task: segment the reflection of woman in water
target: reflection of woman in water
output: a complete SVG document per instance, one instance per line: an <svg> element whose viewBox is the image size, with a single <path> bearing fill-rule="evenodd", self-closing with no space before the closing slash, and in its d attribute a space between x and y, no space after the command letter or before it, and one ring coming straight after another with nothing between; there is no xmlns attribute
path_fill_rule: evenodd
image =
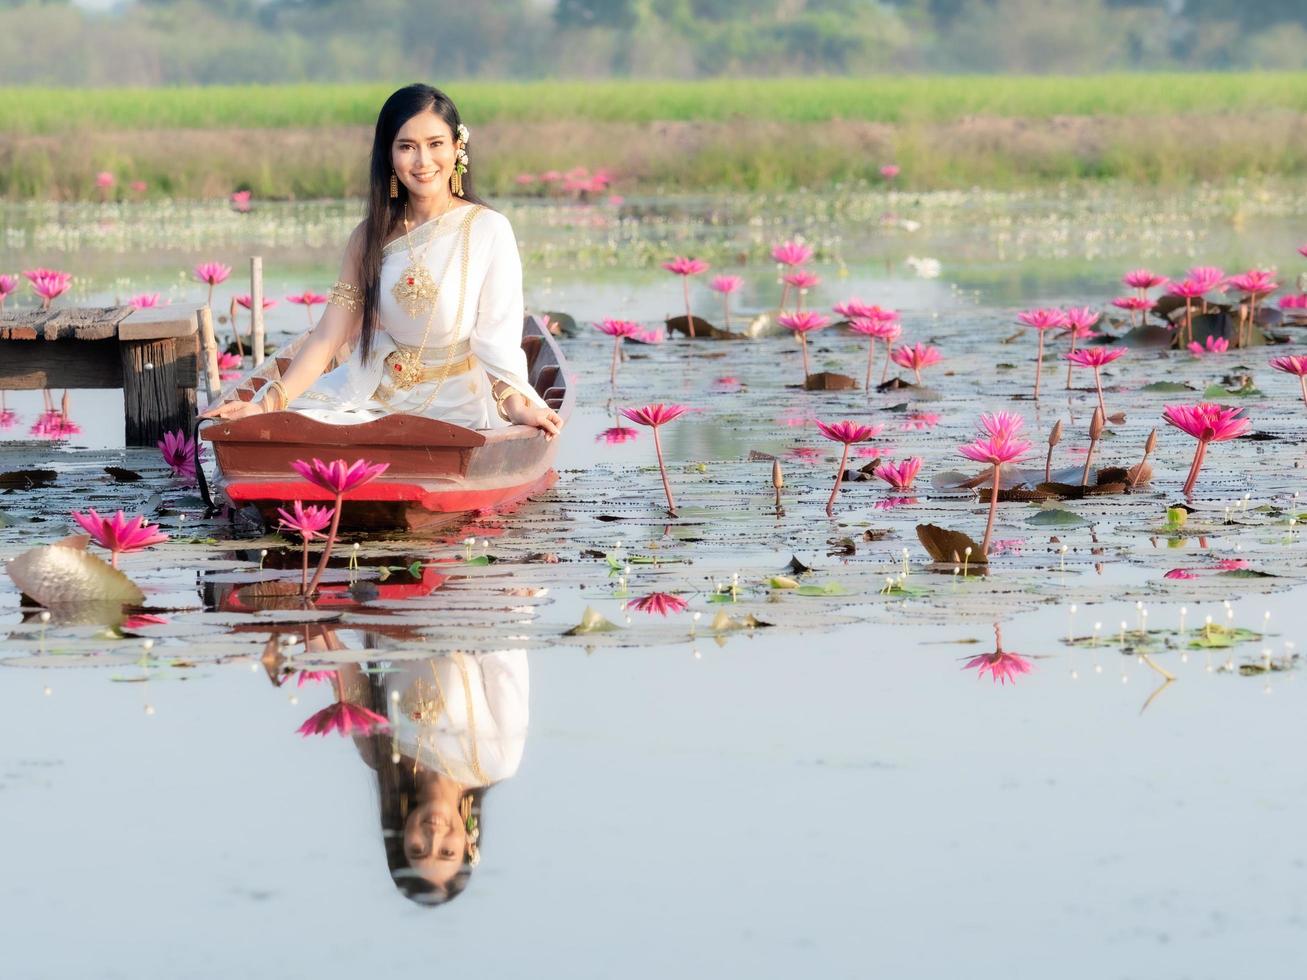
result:
<svg viewBox="0 0 1307 980"><path fill-rule="evenodd" d="M389 663L383 671L366 673L353 666L340 669L341 697L390 718L390 729L354 738L361 756L376 773L381 827L388 867L398 889L411 900L426 905L442 904L463 891L480 856L482 803L489 787L516 774L521 761L528 721L528 668L525 650L513 650L484 654L454 654L418 661Z"/></svg>

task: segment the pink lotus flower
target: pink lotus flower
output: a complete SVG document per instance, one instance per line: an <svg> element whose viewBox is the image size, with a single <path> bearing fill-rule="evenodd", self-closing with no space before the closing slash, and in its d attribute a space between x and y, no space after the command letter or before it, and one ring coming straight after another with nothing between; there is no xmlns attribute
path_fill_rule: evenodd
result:
<svg viewBox="0 0 1307 980"><path fill-rule="evenodd" d="M153 614L139 613L124 618L119 625L119 630L123 632L135 632L149 626L162 625L167 625L169 621L167 618Z"/></svg>
<svg viewBox="0 0 1307 980"><path fill-rule="evenodd" d="M1201 299L1208 290L1204 283L1191 279L1186 279L1180 282L1173 282L1168 285L1168 294L1191 301L1195 299Z"/></svg>
<svg viewBox="0 0 1307 980"><path fill-rule="evenodd" d="M17 277L10 275L0 275L0 309L3 309L4 300L17 289L19 283Z"/></svg>
<svg viewBox="0 0 1307 980"><path fill-rule="evenodd" d="M1285 355L1270 359L1269 364L1276 370L1298 376L1304 404L1307 405L1307 356L1299 355Z"/></svg>
<svg viewBox="0 0 1307 980"><path fill-rule="evenodd" d="M922 412L924 413L915 413L911 415L901 423L900 428L906 431L910 430L923 431L931 429L940 422L941 416L937 413Z"/></svg>
<svg viewBox="0 0 1307 980"><path fill-rule="evenodd" d="M337 702L317 712L304 722L297 731L303 736L322 735L335 731L344 736L361 735L368 735L387 728L389 723L386 717L361 706L346 702Z"/></svg>
<svg viewBox="0 0 1307 980"><path fill-rule="evenodd" d="M663 268L682 277L686 321L689 335L693 339L696 335L696 329L691 310L688 281L690 277L700 274L709 268L708 263L693 258L683 257L678 257L662 264Z"/></svg>
<svg viewBox="0 0 1307 980"><path fill-rule="evenodd" d="M372 464L360 459L349 465L341 458L326 464L314 457L311 461L299 460L292 461L291 466L304 480L336 496L341 496L370 482L385 472L389 463Z"/></svg>
<svg viewBox="0 0 1307 980"><path fill-rule="evenodd" d="M665 617L669 613L678 613L684 611L688 606L687 602L674 594L661 592L654 592L626 603L625 608L648 613L656 613Z"/></svg>
<svg viewBox="0 0 1307 980"><path fill-rule="evenodd" d="M164 438L156 444L164 460L171 469L174 476L191 480L196 480L197 450L196 441L181 430L164 433ZM202 445L198 451L202 457L203 451Z"/></svg>
<svg viewBox="0 0 1307 980"><path fill-rule="evenodd" d="M811 312L797 312L793 314L783 314L778 317L778 323L798 336L800 340L802 351L805 385L810 375L806 335L810 332L822 329L829 325L829 318L823 315Z"/></svg>
<svg viewBox="0 0 1307 980"><path fill-rule="evenodd" d="M217 361L219 372L219 379L224 381L237 379L240 375L240 370L243 365L243 360L238 354L218 353Z"/></svg>
<svg viewBox="0 0 1307 980"><path fill-rule="evenodd" d="M160 532L158 526L146 524L144 516L136 516L128 521L120 509L112 518L100 516L92 507L86 514L72 512L71 516L96 543L111 553L111 566L117 568L118 554L138 551L167 540L168 536Z"/></svg>
<svg viewBox="0 0 1307 980"><path fill-rule="evenodd" d="M596 442L602 441L610 445L618 445L637 438L638 430L621 426L615 426L604 430L596 436Z"/></svg>
<svg viewBox="0 0 1307 980"><path fill-rule="evenodd" d="M743 282L742 276L722 275L714 278L709 287L723 296L725 329L730 330L730 295L741 289Z"/></svg>
<svg viewBox="0 0 1307 980"><path fill-rule="evenodd" d="M1129 272L1122 278L1125 285L1141 290L1141 295L1145 291L1166 282L1166 278L1156 274L1147 269L1139 268Z"/></svg>
<svg viewBox="0 0 1307 980"><path fill-rule="evenodd" d="M1232 571L1244 569L1248 567L1248 562L1243 559L1237 559L1228 558L1217 561L1217 567L1219 571Z"/></svg>
<svg viewBox="0 0 1307 980"><path fill-rule="evenodd" d="M1171 405L1165 407L1163 418L1169 424L1189 434L1198 440L1194 458L1182 492L1187 496L1191 494L1204 458L1207 445L1211 442L1227 441L1242 435L1251 428L1251 421L1243 417L1243 408L1226 408L1214 403L1201 403L1193 406Z"/></svg>
<svg viewBox="0 0 1307 980"><path fill-rule="evenodd" d="M43 267L38 267L33 269L23 270L22 275L33 283L39 278L58 277L62 277L70 280L72 276L61 271Z"/></svg>
<svg viewBox="0 0 1307 980"><path fill-rule="evenodd" d="M161 294L156 292L139 294L130 298L127 303L135 309L153 308L161 305Z"/></svg>
<svg viewBox="0 0 1307 980"><path fill-rule="evenodd" d="M818 428L827 439L843 443L843 452L832 490L826 505L826 512L829 517L833 516L833 506L841 485L851 445L855 443L864 442L876 436L881 430L881 426L871 426L847 420L835 423L815 422Z"/></svg>
<svg viewBox="0 0 1307 980"><path fill-rule="evenodd" d="M276 509L279 516L279 530L291 531L300 535L304 542L325 537L322 532L331 522L333 515L333 509L328 507L314 506L305 507L302 501L295 500L291 512L281 508Z"/></svg>
<svg viewBox="0 0 1307 980"><path fill-rule="evenodd" d="M556 170L549 170L540 175L540 181L547 183L554 183L562 180L562 174Z"/></svg>
<svg viewBox="0 0 1307 980"><path fill-rule="evenodd" d="M286 301L305 307L310 327L313 325L312 312L313 306L324 304L328 301L328 296L307 290L300 294L294 294L286 296Z"/></svg>
<svg viewBox="0 0 1307 980"><path fill-rule="evenodd" d="M1302 311L1307 310L1307 293L1298 293L1296 294L1287 294L1281 297L1279 301L1280 308L1285 311Z"/></svg>
<svg viewBox="0 0 1307 980"><path fill-rule="evenodd" d="M1034 391L1034 396L1037 400L1039 395L1044 354L1044 335L1047 330L1065 327L1069 324L1065 312L1055 308L1036 308L1019 313L1017 317L1018 321L1036 330L1038 337Z"/></svg>
<svg viewBox="0 0 1307 980"><path fill-rule="evenodd" d="M296 687L302 687L311 683L336 683L339 679L338 671L332 670L320 671L306 670L296 671Z"/></svg>
<svg viewBox="0 0 1307 980"><path fill-rule="evenodd" d="M670 513L673 517L677 516L661 449L659 430L661 426L678 418L688 410L687 405L655 403L637 408L622 408L621 414L635 423L652 427L657 459Z"/></svg>
<svg viewBox="0 0 1307 980"><path fill-rule="evenodd" d="M802 292L819 284L821 280L818 275L807 270L800 269L782 276L784 282Z"/></svg>
<svg viewBox="0 0 1307 980"><path fill-rule="evenodd" d="M1220 288L1225 282L1226 278L1224 271L1218 267L1197 266L1189 269L1186 274L1186 281L1204 287L1204 293Z"/></svg>
<svg viewBox="0 0 1307 980"><path fill-rule="evenodd" d="M1230 277L1227 281L1229 285L1242 294L1250 296L1265 296L1279 288L1279 284L1275 279L1275 270L1252 269L1240 275Z"/></svg>
<svg viewBox="0 0 1307 980"><path fill-rule="evenodd" d="M96 174L95 182L96 186L101 189L106 189L112 187L115 182L115 176L110 172L106 171L102 171Z"/></svg>
<svg viewBox="0 0 1307 980"><path fill-rule="evenodd" d="M877 318L881 311L880 307L865 303L856 296L833 306L833 312L851 321L858 318L867 318L872 319Z"/></svg>
<svg viewBox="0 0 1307 980"><path fill-rule="evenodd" d="M1114 307L1131 312L1130 321L1133 327L1135 323L1135 313L1140 312L1145 314L1154 307L1154 302L1146 297L1136 296L1115 297L1111 302Z"/></svg>
<svg viewBox="0 0 1307 980"><path fill-rule="evenodd" d="M1083 367L1091 367L1094 372L1096 389L1100 410L1105 421L1108 417L1103 398L1100 370L1103 366L1121 357L1127 352L1127 348L1109 348L1100 346L1080 349L1066 355L1067 360Z"/></svg>
<svg viewBox="0 0 1307 980"><path fill-rule="evenodd" d="M877 467L874 472L874 476L885 481L894 489L900 491L911 491L916 477L922 465L922 459L918 457L910 457L897 464L891 463L885 463Z"/></svg>
<svg viewBox="0 0 1307 980"><path fill-rule="evenodd" d="M1077 341L1091 338L1097 335L1093 328L1101 318L1101 314L1089 307L1069 307L1064 312L1067 324L1058 335L1070 338L1070 351L1075 352L1077 348ZM1068 391L1072 386L1072 374L1074 365L1068 362L1065 387Z"/></svg>
<svg viewBox="0 0 1307 980"><path fill-rule="evenodd" d="M247 213L250 209L252 192L248 190L233 192L230 196L230 201L233 209L242 213Z"/></svg>
<svg viewBox="0 0 1307 980"><path fill-rule="evenodd" d="M1032 668L1031 662L1020 654L998 651L984 654L969 659L962 669L975 669L980 679L988 670L993 681L1005 684L1011 679L1015 684L1016 677L1030 672Z"/></svg>
<svg viewBox="0 0 1307 980"><path fill-rule="evenodd" d="M142 180L136 180L131 182L129 186L132 191L136 193L144 193L147 189L147 183Z"/></svg>
<svg viewBox="0 0 1307 980"><path fill-rule="evenodd" d="M194 270L195 275L198 280L207 284L211 287L223 283L230 275L232 267L216 262L205 262L197 265Z"/></svg>
<svg viewBox="0 0 1307 980"><path fill-rule="evenodd" d="M930 346L924 346L919 342L912 347L902 346L892 352L891 358L898 365L913 370L916 384L921 385L921 370L940 361L941 355L937 348Z"/></svg>
<svg viewBox="0 0 1307 980"><path fill-rule="evenodd" d="M868 337L868 354L864 388L870 390L876 339L884 340L886 350L886 358L883 374L887 373L890 356L890 346L901 332L901 327L894 318L897 314L893 311L883 310L878 307L869 307L851 300L842 312L838 305L835 312L856 313L849 324L851 330Z"/></svg>
<svg viewBox="0 0 1307 980"><path fill-rule="evenodd" d="M1177 580L1193 580L1199 577L1196 573L1190 570L1182 568L1176 568L1168 571L1164 574L1164 579Z"/></svg>
<svg viewBox="0 0 1307 980"><path fill-rule="evenodd" d="M519 186L529 186L535 184L537 180L536 176L530 173L519 173L514 177L515 183Z"/></svg>
<svg viewBox="0 0 1307 980"><path fill-rule="evenodd" d="M1228 352L1229 344L1227 340L1209 335L1205 341L1205 346L1196 342L1190 342L1186 348L1196 357L1201 357L1207 354L1216 354Z"/></svg>
<svg viewBox="0 0 1307 980"><path fill-rule="evenodd" d="M18 420L17 413L9 409L0 409L0 430L7 430L13 428L16 424Z"/></svg>
<svg viewBox="0 0 1307 980"><path fill-rule="evenodd" d="M1303 245L1298 248L1299 254L1307 258L1307 245Z"/></svg>
<svg viewBox="0 0 1307 980"><path fill-rule="evenodd" d="M610 384L615 385L617 372L620 360L620 351L623 338L643 336L643 328L635 322L616 319L606 319L596 325L596 329L614 338L614 343L610 374Z"/></svg>
<svg viewBox="0 0 1307 980"><path fill-rule="evenodd" d="M42 309L49 309L52 301L69 289L71 277L63 273L55 273L50 275L39 276L32 280L32 288L42 299Z"/></svg>
<svg viewBox="0 0 1307 980"><path fill-rule="evenodd" d="M812 258L814 252L811 248L796 241L788 241L774 247L771 252L772 257L778 264L792 267L804 264Z"/></svg>
<svg viewBox="0 0 1307 980"><path fill-rule="evenodd" d="M686 277L698 275L709 269L709 264L701 260L687 257L676 257L669 261L661 264L664 269L675 274Z"/></svg>
<svg viewBox="0 0 1307 980"><path fill-rule="evenodd" d="M983 555L988 556L998 502L1001 466L1020 460L1033 447L1030 442L1019 437L1025 420L1013 413L1002 412L994 414L983 414L980 419L981 436L977 440L959 447L959 452L964 456L975 461L989 463L992 467L992 486L989 513L981 549Z"/></svg>
<svg viewBox="0 0 1307 980"><path fill-rule="evenodd" d="M252 298L250 294L241 294L234 297L236 303L247 310L251 309L252 303ZM262 302L262 308L266 310L276 305L277 300L265 297Z"/></svg>
<svg viewBox="0 0 1307 980"><path fill-rule="evenodd" d="M900 166L891 163L882 165L879 169L880 175L887 181L891 181L898 177L901 172Z"/></svg>

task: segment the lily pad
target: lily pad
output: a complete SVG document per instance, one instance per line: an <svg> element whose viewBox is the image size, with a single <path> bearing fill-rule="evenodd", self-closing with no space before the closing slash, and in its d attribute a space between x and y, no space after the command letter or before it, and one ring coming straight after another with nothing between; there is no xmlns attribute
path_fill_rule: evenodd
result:
<svg viewBox="0 0 1307 980"><path fill-rule="evenodd" d="M567 636L583 635L595 633L615 631L618 627L588 605L583 612L580 623L563 633Z"/></svg>
<svg viewBox="0 0 1307 980"><path fill-rule="evenodd" d="M848 589L839 583L834 581L820 584L815 583L802 585L795 590L796 594L806 596L827 597L846 596L852 594Z"/></svg>
<svg viewBox="0 0 1307 980"><path fill-rule="evenodd" d="M84 535L74 535L53 544L29 549L6 564L6 571L21 591L43 606L87 602L113 602L136 604L144 603L144 594L126 575L85 550L90 538Z"/></svg>
<svg viewBox="0 0 1307 980"><path fill-rule="evenodd" d="M1088 525L1092 522L1069 510L1054 507L1045 509L1027 518L1026 523L1032 526L1043 527L1079 527Z"/></svg>

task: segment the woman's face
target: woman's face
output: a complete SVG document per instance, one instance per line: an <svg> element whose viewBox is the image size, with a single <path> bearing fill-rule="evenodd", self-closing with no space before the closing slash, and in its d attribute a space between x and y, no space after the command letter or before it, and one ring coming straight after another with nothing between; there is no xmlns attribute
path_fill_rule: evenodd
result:
<svg viewBox="0 0 1307 980"><path fill-rule="evenodd" d="M459 816L457 798L452 800L444 793L423 800L409 813L404 830L404 844L405 854L411 868L432 884L443 887L448 884L463 865L467 841L466 830Z"/></svg>
<svg viewBox="0 0 1307 980"><path fill-rule="evenodd" d="M399 130L392 144L392 166L398 178L414 197L443 197L449 193L449 180L453 173L456 159L456 142L448 124L434 111L428 110L412 116Z"/></svg>

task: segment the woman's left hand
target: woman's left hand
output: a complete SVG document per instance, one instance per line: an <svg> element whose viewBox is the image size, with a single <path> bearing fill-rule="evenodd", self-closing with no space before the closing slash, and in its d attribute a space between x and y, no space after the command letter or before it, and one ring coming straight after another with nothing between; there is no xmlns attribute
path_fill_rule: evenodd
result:
<svg viewBox="0 0 1307 980"><path fill-rule="evenodd" d="M533 426L544 430L546 439L551 440L561 431L562 419L553 409L538 407L528 402L521 395L516 395L506 400L505 411L513 424Z"/></svg>

